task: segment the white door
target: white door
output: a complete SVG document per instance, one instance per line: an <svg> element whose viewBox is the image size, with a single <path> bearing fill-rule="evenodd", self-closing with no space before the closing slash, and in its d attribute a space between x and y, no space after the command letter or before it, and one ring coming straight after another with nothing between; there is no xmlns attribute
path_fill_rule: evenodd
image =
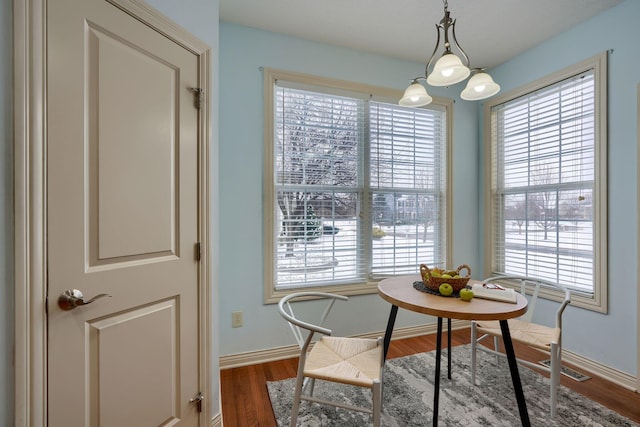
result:
<svg viewBox="0 0 640 427"><path fill-rule="evenodd" d="M47 164L48 370L48 425L52 427L96 426L104 427L195 426L201 422L197 405L189 401L199 393L198 324L198 110L193 88L198 87L198 57L105 0L49 0L47 16ZM58 296L75 288L85 295L72 310L60 308ZM83 305L99 294L109 295Z"/></svg>

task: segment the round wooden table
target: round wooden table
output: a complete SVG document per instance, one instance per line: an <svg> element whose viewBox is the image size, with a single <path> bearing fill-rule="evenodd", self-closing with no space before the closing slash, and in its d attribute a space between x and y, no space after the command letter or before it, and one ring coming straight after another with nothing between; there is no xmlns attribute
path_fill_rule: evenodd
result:
<svg viewBox="0 0 640 427"><path fill-rule="evenodd" d="M516 304L476 298L468 302L454 297L445 297L418 290L413 287L414 282L422 280L420 275L415 275L399 276L381 280L378 285L378 292L381 297L392 304L384 340L384 354L386 358L397 313L399 307L408 310L438 317L436 351L436 363L433 417L433 426L437 426L438 414L442 324L442 319L446 317L449 321L449 339L450 335L450 319L473 320L496 320L500 323L503 339L521 419L523 426L530 426L527 409L507 320L518 317L525 313L527 309L527 299L518 293ZM470 284L481 282L470 280Z"/></svg>

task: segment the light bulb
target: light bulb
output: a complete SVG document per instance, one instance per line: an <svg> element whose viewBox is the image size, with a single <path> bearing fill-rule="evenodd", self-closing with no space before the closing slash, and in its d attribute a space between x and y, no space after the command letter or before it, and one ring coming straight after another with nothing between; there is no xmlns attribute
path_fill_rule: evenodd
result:
<svg viewBox="0 0 640 427"><path fill-rule="evenodd" d="M454 73L454 69L452 68L448 68L441 71L441 75L444 77L449 77Z"/></svg>
<svg viewBox="0 0 640 427"><path fill-rule="evenodd" d="M459 57L451 53L446 53L436 63L431 73L427 77L427 83L433 86L447 86L455 84L465 79L469 76L470 72L469 68L462 63Z"/></svg>
<svg viewBox="0 0 640 427"><path fill-rule="evenodd" d="M490 76L479 69L469 80L466 87L461 94L461 99L472 101L484 99L494 95L500 91L500 86L494 82Z"/></svg>
<svg viewBox="0 0 640 427"><path fill-rule="evenodd" d="M428 104L432 101L432 97L428 94L424 86L419 83L417 79L414 79L410 85L406 90L403 96L399 101L399 105L407 107L418 107L423 106Z"/></svg>

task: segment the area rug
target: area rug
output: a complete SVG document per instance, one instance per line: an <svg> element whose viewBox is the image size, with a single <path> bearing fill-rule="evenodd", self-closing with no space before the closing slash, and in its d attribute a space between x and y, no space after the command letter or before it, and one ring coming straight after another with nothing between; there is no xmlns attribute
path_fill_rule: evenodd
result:
<svg viewBox="0 0 640 427"><path fill-rule="evenodd" d="M447 380L446 349L442 353L442 374L440 385L439 426L517 426L521 424L507 361L501 357L496 363L496 358L483 352L478 352L477 386L471 385L470 370L470 345L455 346L452 351L452 380ZM385 367L382 426L432 426L435 355L434 351L426 353L388 360ZM553 420L549 416L549 379L528 368L520 366L519 370L532 426L559 426L566 427L581 426L600 427L639 426L639 425L601 405L563 386L558 389L558 414ZM320 426L361 427L371 424L371 417L367 414L326 406L304 401L301 405L298 418L298 426ZM281 381L267 383L271 403L279 426L289 426L294 386L294 378ZM370 407L370 391L366 389L317 381L314 395L331 399L340 399L352 404Z"/></svg>

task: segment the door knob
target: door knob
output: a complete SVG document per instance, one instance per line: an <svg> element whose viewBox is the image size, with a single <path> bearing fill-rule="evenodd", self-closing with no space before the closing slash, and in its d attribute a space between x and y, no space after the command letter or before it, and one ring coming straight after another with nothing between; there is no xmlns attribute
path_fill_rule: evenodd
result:
<svg viewBox="0 0 640 427"><path fill-rule="evenodd" d="M80 290L74 289L68 289L61 294L58 299L58 304L61 309L67 311L75 309L77 306L81 306L89 304L93 302L98 299L105 297L111 297L111 295L105 294L101 294L97 295L89 300L85 300L84 296Z"/></svg>

